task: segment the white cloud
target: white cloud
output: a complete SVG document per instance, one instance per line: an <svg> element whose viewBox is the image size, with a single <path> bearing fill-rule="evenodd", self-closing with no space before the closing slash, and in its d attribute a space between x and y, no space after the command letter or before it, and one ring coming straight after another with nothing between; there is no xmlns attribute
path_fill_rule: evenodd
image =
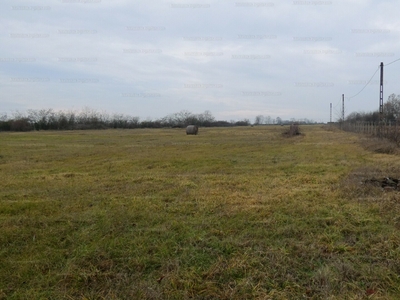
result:
<svg viewBox="0 0 400 300"><path fill-rule="evenodd" d="M51 108L69 109L88 106L100 110L156 118L185 109L197 113L208 109L218 118L252 118L260 113L285 118L304 118L329 121L329 103L337 104L342 94L355 95L363 85L353 83L369 79L381 61L387 63L400 57L399 24L397 13L400 1L288 1L284 2L262 1L138 1L71 1L67 0L49 1L7 1L0 3L0 16L4 25L0 37L0 65L2 72L0 78L0 104L3 110ZM346 111L377 109L377 86L371 85L346 104ZM396 88L397 68L392 65L387 71L385 94L400 93ZM49 78L48 82L32 82L35 78ZM21 78L18 83L10 78Z"/></svg>

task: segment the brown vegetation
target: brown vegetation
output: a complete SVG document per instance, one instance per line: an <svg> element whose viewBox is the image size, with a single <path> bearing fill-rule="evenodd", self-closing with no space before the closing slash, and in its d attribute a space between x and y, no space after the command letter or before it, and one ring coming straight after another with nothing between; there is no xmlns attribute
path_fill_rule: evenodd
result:
<svg viewBox="0 0 400 300"><path fill-rule="evenodd" d="M290 137L295 136L301 135L300 128L298 124L291 124L288 129L286 129L283 133L283 135L288 136Z"/></svg>

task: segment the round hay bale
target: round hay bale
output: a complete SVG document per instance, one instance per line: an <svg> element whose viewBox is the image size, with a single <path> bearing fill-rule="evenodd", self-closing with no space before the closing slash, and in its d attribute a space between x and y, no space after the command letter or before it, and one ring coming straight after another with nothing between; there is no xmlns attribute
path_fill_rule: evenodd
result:
<svg viewBox="0 0 400 300"><path fill-rule="evenodd" d="M193 135L197 135L198 131L198 126L196 125L188 125L186 128L186 134L189 135L189 134Z"/></svg>

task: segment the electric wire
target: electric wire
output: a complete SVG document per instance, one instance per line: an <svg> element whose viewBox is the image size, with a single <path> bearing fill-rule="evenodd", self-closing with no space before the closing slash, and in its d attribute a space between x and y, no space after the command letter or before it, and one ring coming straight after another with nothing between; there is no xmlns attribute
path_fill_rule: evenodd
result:
<svg viewBox="0 0 400 300"><path fill-rule="evenodd" d="M340 103L342 100L342 99L337 102L337 103L333 108L334 111L336 116L341 116L341 109L338 110L337 108Z"/></svg>
<svg viewBox="0 0 400 300"><path fill-rule="evenodd" d="M397 59L387 64L384 65L387 66L394 63L398 61L400 61L400 57L399 59Z"/></svg>
<svg viewBox="0 0 400 300"><path fill-rule="evenodd" d="M379 66L372 76L362 89L356 94L350 97L345 97L349 100L355 97L361 93L371 81L379 69L381 67ZM386 66L387 66L399 61L400 61L400 57L399 59L397 59L389 63L383 65Z"/></svg>
<svg viewBox="0 0 400 300"><path fill-rule="evenodd" d="M359 95L366 87L371 81L374 77L380 68L380 66L378 66L378 67L371 77L362 89L356 94L350 97L345 97L349 100ZM387 66L399 61L400 61L400 58L399 58L395 60L386 64L383 65L386 66ZM340 102L340 99L337 104L334 106L334 110L336 111L337 114L337 109L336 109Z"/></svg>
<svg viewBox="0 0 400 300"><path fill-rule="evenodd" d="M371 81L375 75L378 71L380 67L380 65L376 70L372 76L361 90L356 94L350 97L346 97L346 98L351 99L355 97L361 93Z"/></svg>
<svg viewBox="0 0 400 300"><path fill-rule="evenodd" d="M350 97L345 97L349 100L355 97L361 93L371 81L374 77L378 70L379 70L380 66L378 66L378 67L372 76L362 89L356 94ZM387 66L394 63L398 61L400 61L400 57L399 59L397 59L389 63L383 65L386 66Z"/></svg>

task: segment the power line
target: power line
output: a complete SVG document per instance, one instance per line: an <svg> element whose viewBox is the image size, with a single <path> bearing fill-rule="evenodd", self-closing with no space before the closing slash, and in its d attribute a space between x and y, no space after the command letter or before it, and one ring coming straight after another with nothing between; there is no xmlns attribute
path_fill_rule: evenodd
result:
<svg viewBox="0 0 400 300"><path fill-rule="evenodd" d="M384 65L387 66L400 60L400 58L398 59L397 59L387 64Z"/></svg>
<svg viewBox="0 0 400 300"><path fill-rule="evenodd" d="M349 100L355 97L361 93L371 81L377 72L380 68L380 66L378 66L378 67L372 76L362 89L356 94L350 97L348 97ZM387 66L394 63L398 61L400 61L400 57L399 59L397 59L389 63L385 64L385 66Z"/></svg>
<svg viewBox="0 0 400 300"><path fill-rule="evenodd" d="M384 65L382 61L381 63L375 71L371 77L361 90L356 94L350 97L348 97L349 100L355 97L361 93L371 81L374 77L380 68L381 72L380 81L380 111L381 117L382 119L383 107L383 67ZM344 120L344 95L342 95L343 99L342 108L342 117ZM400 58L397 59L385 65L386 66L387 66L399 61L400 61ZM336 109L336 108L340 101L335 106L335 111ZM332 111L332 107L331 105L331 109Z"/></svg>
<svg viewBox="0 0 400 300"><path fill-rule="evenodd" d="M338 111L336 110L338 106L342 101L342 96L339 101L338 99L338 103L337 101L336 105L334 105L334 107L332 108L334 108L336 112L340 112L341 110Z"/></svg>
<svg viewBox="0 0 400 300"><path fill-rule="evenodd" d="M378 66L378 67L372 76L362 89L356 94L348 98L349 99L351 99L355 97L360 94L371 81L377 72L380 68L380 66Z"/></svg>
<svg viewBox="0 0 400 300"><path fill-rule="evenodd" d="M342 103L342 97L336 104L333 108L335 113L335 116L340 117L342 112L341 113L341 109L338 110L337 107L340 103L341 101Z"/></svg>
<svg viewBox="0 0 400 300"><path fill-rule="evenodd" d="M336 104L334 107L336 110L336 108L340 103L342 100L341 98Z"/></svg>

